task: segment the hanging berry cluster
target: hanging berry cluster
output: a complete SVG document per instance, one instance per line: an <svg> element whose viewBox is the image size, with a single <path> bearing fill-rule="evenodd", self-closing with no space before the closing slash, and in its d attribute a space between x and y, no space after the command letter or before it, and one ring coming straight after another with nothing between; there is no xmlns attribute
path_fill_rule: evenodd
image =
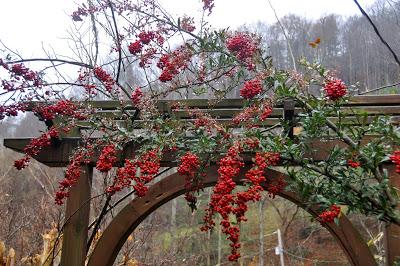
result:
<svg viewBox="0 0 400 266"><path fill-rule="evenodd" d="M93 155L93 148L90 144L85 147L75 152L66 169L64 178L59 184L59 189L56 193L55 198L55 203L58 205L62 205L65 198L69 197L69 189L77 183L82 171L81 166L90 162L90 159Z"/></svg>
<svg viewBox="0 0 400 266"><path fill-rule="evenodd" d="M39 137L31 140L30 142L23 150L26 155L21 159L15 161L13 165L17 168L16 169L20 170L24 168L28 165L29 162L31 157L38 155L41 150L45 147L51 145L51 139L54 138L58 138L59 134L58 129L54 127L53 127Z"/></svg>
<svg viewBox="0 0 400 266"><path fill-rule="evenodd" d="M193 193L194 192L200 190L202 185L200 181L196 176L198 175L198 171L200 167L200 160L198 156L190 152L187 152L181 157L179 166L177 170L180 175L185 176L185 190L186 188L185 198L192 210L196 208L197 199Z"/></svg>
<svg viewBox="0 0 400 266"><path fill-rule="evenodd" d="M115 84L115 81L110 74L108 74L105 70L100 67L96 67L94 70L94 73L97 78L103 83L107 91L111 93Z"/></svg>
<svg viewBox="0 0 400 266"><path fill-rule="evenodd" d="M124 166L118 169L115 179L113 184L107 188L107 193L113 194L123 189L128 187L132 187L138 197L143 197L146 193L148 189L146 184L153 180L159 172L160 168L160 155L158 150L150 150L141 155L137 160L130 160L126 159Z"/></svg>
<svg viewBox="0 0 400 266"><path fill-rule="evenodd" d="M239 155L242 149L238 144L229 149L225 157L220 160L218 172L219 176L218 181L214 189L204 220L205 224L201 229L207 231L214 227L215 223L213 218L216 213L220 214L222 218L221 224L223 233L226 234L231 242L231 254L228 259L235 262L240 258L239 247L240 229L238 225L234 225L230 218L231 214L235 216L237 224L246 220L245 214L248 209L247 203L252 201L254 202L260 200L261 196L260 192L264 190L260 183L266 182L265 171L267 167L275 165L279 162L280 158L279 154L270 152L260 153L256 153L253 166L245 175L248 186L247 190L235 193L232 193L236 186L234 178L239 175L240 169L245 165ZM275 191L277 194L279 191Z"/></svg>
<svg viewBox="0 0 400 266"><path fill-rule="evenodd" d="M234 196L232 193L236 186L236 182L232 179L237 176L244 165L242 159L239 155L240 151L239 145L230 147L225 157L220 160L218 172L219 176L217 184L214 188L204 220L205 224L202 228L203 232L213 228L215 224L212 217L217 213L221 214L222 219L221 223L223 232L228 235L228 239L232 242L231 245L232 250L229 260L233 261L237 261L240 256L238 252L240 245L239 241L240 233L239 227L231 224L229 217L229 215L233 213Z"/></svg>
<svg viewBox="0 0 400 266"><path fill-rule="evenodd" d="M140 60L139 65L140 67L145 68L151 65L151 61L155 56L157 52L164 42L164 38L161 33L161 31L141 31L137 36L137 40L129 44L128 49L131 54L135 56L140 56Z"/></svg>

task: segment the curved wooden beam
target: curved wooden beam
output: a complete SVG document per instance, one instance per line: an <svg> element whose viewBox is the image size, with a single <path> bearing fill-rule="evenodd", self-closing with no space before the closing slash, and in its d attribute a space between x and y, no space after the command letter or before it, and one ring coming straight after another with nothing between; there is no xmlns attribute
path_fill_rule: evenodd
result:
<svg viewBox="0 0 400 266"><path fill-rule="evenodd" d="M140 198L136 198L126 205L117 215L108 226L97 243L89 260L88 266L96 266L103 265L112 266L120 250L128 237L145 218L159 207L171 200L185 193L184 183L184 178L177 173L174 173L151 186L146 196ZM353 226L351 222L344 215L339 218L339 226L334 223L323 224L336 239L352 264L358 266L364 266L377 265L371 252L359 233ZM318 216L318 206L307 207L305 202L297 195L291 192L282 192L278 195L298 205L303 208L315 217ZM217 166L211 166L207 171L207 175L203 184L207 187L215 185L217 181ZM274 170L268 170L267 175L270 178L278 177L283 175L282 173ZM246 169L244 169L236 181L239 183L243 180Z"/></svg>

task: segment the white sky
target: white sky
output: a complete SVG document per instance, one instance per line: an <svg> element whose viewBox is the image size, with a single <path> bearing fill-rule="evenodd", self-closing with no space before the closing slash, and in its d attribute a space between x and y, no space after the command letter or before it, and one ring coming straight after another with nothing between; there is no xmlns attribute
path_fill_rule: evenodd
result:
<svg viewBox="0 0 400 266"><path fill-rule="evenodd" d="M70 14L75 10L75 1L67 0L0 0L0 39L9 46L17 49L23 53L25 57L41 54L42 41L48 48L50 43L56 48L63 47L64 41L60 38L66 36L65 31L67 27L71 22ZM215 7L212 13L208 20L215 28L228 27L234 28L246 23L250 24L259 21L271 23L275 22L274 16L268 4L267 0L215 0ZM360 13L352 0L271 0L279 16L283 16L288 13L293 13L315 19L324 14L334 13L346 16ZM167 10L181 14L185 13L192 15L201 8L200 0L159 0ZM365 7L373 3L375 0L359 0L360 4Z"/></svg>

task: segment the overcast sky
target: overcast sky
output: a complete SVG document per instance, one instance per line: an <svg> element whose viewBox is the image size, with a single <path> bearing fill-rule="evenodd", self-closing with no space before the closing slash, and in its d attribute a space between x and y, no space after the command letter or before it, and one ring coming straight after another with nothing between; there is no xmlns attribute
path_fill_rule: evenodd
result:
<svg viewBox="0 0 400 266"><path fill-rule="evenodd" d="M6 44L23 52L24 56L32 56L41 51L41 42L47 44L51 43L56 47L62 47L63 40L59 38L66 36L65 32L66 26L70 24L71 20L69 16L75 8L74 2L80 3L80 1L62 0L1 0L0 19L0 39ZM268 4L267 0L215 0L215 7L209 19L210 23L216 27L229 27L234 28L246 23L250 24L259 21L271 23L275 22L275 18ZM346 16L360 13L352 0L271 0L279 16L283 16L289 13L293 13L315 19L324 14L334 13ZM201 10L201 5L200 0L159 0L170 12L174 12L180 14L185 13L192 15L197 10ZM365 7L373 3L375 0L359 0L360 4Z"/></svg>

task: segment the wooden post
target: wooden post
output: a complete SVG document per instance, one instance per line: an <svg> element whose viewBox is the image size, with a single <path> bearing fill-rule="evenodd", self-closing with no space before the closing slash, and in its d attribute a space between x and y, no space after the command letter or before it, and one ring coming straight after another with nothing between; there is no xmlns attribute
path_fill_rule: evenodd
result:
<svg viewBox="0 0 400 266"><path fill-rule="evenodd" d="M295 102L292 100L285 100L284 103L284 119L289 123L290 129L289 127L288 137L291 139L293 139L294 135L294 129L293 131L294 124L295 106Z"/></svg>
<svg viewBox="0 0 400 266"><path fill-rule="evenodd" d="M395 264L396 258L400 263L400 226L393 224L387 224L385 230L385 243L386 261L386 265L391 266ZM400 190L400 174L396 173L394 164L387 167L389 174L391 185ZM397 207L400 208L400 206Z"/></svg>
<svg viewBox="0 0 400 266"><path fill-rule="evenodd" d="M81 170L81 175L77 183L70 191L70 196L67 201L65 218L66 222L63 232L63 238L61 260L61 266L85 266L86 250L88 233L87 228L88 230L90 208L91 186L93 168L90 166L84 165Z"/></svg>

